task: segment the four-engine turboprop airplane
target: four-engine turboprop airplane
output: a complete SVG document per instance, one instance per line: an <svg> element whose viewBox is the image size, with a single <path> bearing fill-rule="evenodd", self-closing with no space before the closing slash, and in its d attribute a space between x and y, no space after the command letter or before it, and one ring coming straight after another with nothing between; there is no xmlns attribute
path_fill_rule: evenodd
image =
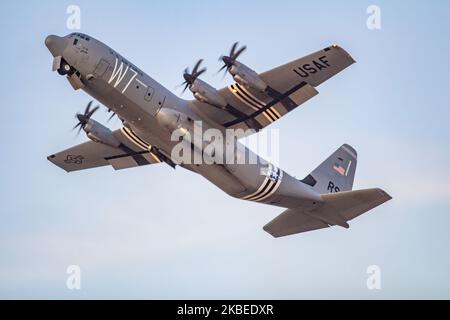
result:
<svg viewBox="0 0 450 320"><path fill-rule="evenodd" d="M237 142L236 159L253 155L259 160L255 163L220 162L206 163L179 163L173 159L172 150L179 141L172 141L171 136L174 130L179 130L187 137L193 131L194 122L202 121L203 129L213 128L224 132L228 129L241 129L245 136L264 128L318 94L316 87L355 62L342 47L334 45L260 74L236 59L246 48L234 44L229 55L222 57L223 67L234 79L235 83L218 91L198 78L205 70L200 67L201 59L190 72L186 69L184 75L185 89L189 88L196 99L190 101L179 98L112 49L94 38L78 32L62 37L51 35L45 39L45 44L53 56L53 70L66 77L75 90L82 89L119 117L123 124L121 129L112 131L91 118L98 107L92 108L90 103L83 114L77 114L79 130L84 130L90 140L48 157L50 161L68 172L109 165L116 169L121 169L163 162L173 167L177 165L200 174L231 196L242 199L282 207L286 210L262 228L275 237L279 237L337 225L348 229L348 221L391 199L387 193L378 188L352 191L357 161L357 153L350 145L344 144L305 178L300 181L254 154ZM189 142L194 153L204 153L204 148Z"/></svg>

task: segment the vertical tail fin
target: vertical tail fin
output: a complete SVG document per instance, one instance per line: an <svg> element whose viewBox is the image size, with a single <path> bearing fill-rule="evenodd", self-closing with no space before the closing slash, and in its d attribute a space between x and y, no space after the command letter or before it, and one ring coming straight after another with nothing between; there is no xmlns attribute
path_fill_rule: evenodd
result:
<svg viewBox="0 0 450 320"><path fill-rule="evenodd" d="M312 186L314 190L321 194L325 194L352 190L357 162L357 153L349 144L344 144L304 179L301 181L304 183Z"/></svg>

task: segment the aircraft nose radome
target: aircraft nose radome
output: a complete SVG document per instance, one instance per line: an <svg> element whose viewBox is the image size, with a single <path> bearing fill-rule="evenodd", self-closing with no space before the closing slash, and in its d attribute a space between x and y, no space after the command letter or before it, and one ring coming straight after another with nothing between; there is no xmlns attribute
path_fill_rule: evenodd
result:
<svg viewBox="0 0 450 320"><path fill-rule="evenodd" d="M53 37L55 36L52 35L50 35L46 37L45 41L45 45L48 47L51 45Z"/></svg>
<svg viewBox="0 0 450 320"><path fill-rule="evenodd" d="M45 40L45 44L54 57L61 56L65 48L67 43L65 38L54 35L48 35Z"/></svg>

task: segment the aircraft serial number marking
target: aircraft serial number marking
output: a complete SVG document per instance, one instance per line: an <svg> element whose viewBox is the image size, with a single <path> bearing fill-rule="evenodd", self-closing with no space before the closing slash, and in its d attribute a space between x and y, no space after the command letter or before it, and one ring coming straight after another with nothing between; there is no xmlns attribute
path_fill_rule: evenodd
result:
<svg viewBox="0 0 450 320"><path fill-rule="evenodd" d="M339 186L336 186L334 182L331 181L330 180L327 188L327 192L328 191L331 193L336 193L340 192L340 190Z"/></svg>
<svg viewBox="0 0 450 320"><path fill-rule="evenodd" d="M70 164L75 164L79 165L83 163L84 157L81 155L74 155L68 154L70 155L67 155L65 160L64 161L65 163Z"/></svg>

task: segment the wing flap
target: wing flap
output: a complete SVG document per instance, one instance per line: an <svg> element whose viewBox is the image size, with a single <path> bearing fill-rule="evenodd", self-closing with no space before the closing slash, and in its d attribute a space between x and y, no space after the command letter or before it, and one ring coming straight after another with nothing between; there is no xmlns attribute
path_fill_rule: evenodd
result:
<svg viewBox="0 0 450 320"><path fill-rule="evenodd" d="M295 91L288 97L298 106L304 103L310 99L318 94L318 92L314 87L309 84L307 84L300 90Z"/></svg>
<svg viewBox="0 0 450 320"><path fill-rule="evenodd" d="M139 164L130 156L122 156L124 157L113 158L108 160L109 164L115 169L113 170L118 170L135 167L139 166Z"/></svg>
<svg viewBox="0 0 450 320"><path fill-rule="evenodd" d="M240 124L249 120L258 120L258 118L262 113L269 121L271 123L277 120L290 111L318 94L317 90L306 82L301 82L289 90L283 93L279 93L271 90L271 97L274 99L266 104L262 102L259 108L254 112L244 117L235 119L234 120L223 124L224 127L237 129ZM249 93L252 90L247 89Z"/></svg>

